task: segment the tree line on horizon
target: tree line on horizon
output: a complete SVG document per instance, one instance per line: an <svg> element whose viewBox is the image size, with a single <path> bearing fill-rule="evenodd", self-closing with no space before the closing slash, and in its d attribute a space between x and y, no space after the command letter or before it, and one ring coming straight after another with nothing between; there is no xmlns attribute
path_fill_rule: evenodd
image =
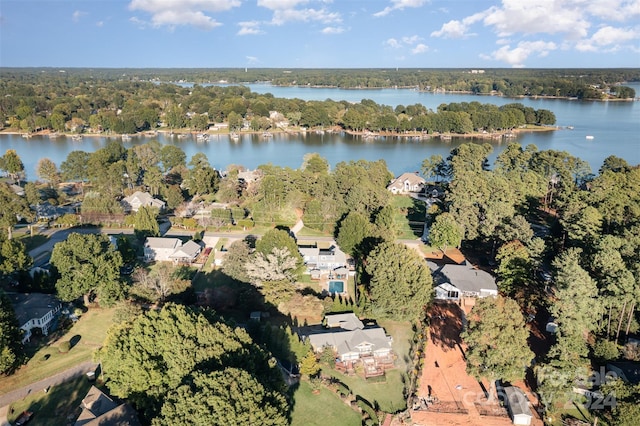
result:
<svg viewBox="0 0 640 426"><path fill-rule="evenodd" d="M6 95L0 99L0 126L28 133L41 130L72 133L88 131L107 134L128 134L157 129L207 131L212 123L227 123L231 131L237 131L246 126L253 131L263 131L283 127L285 123L294 127L320 128L339 127L348 131L361 131L401 133L411 132L468 134L474 132L504 130L526 125L555 125L555 116L551 111L526 107L519 103L512 103L499 107L478 102L442 104L434 112L420 104L391 106L381 105L366 99L354 104L346 101L310 101L276 98L270 94L256 94L244 86L196 86L189 88L169 83L157 83L131 78L99 78L89 74L46 73L37 77L27 73L9 74L0 83L0 87Z"/></svg>

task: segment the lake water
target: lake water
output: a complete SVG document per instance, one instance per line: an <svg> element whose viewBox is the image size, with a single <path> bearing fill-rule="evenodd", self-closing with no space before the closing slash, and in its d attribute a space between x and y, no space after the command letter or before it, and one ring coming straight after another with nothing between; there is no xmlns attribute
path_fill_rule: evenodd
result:
<svg viewBox="0 0 640 426"><path fill-rule="evenodd" d="M613 155L626 159L630 164L640 164L640 102L602 102L544 99L518 99L462 94L425 93L407 89L354 90L296 87L276 87L266 84L248 84L255 93L271 93L278 98L297 98L305 100L343 100L358 102L363 99L371 99L377 103L391 106L421 104L433 110L443 103L475 101L500 105L513 102L518 102L536 109L548 109L555 113L560 130L550 132L520 133L514 140L524 145L534 144L541 150L553 149L568 152L587 161L596 173L606 156ZM339 162L359 159L372 160L384 159L393 174L419 170L422 160L436 153L446 157L452 148L473 139L455 138L446 142L436 138L416 141L393 137L365 140L360 137L343 134L318 134L310 133L293 135L279 134L267 139L259 135L242 135L237 142L226 136L212 135L207 142L199 142L195 138L179 139L160 133L156 138L161 144L173 144L182 148L189 158L199 151L205 153L214 167L224 169L230 164L238 164L250 168L269 163L294 168L301 166L305 153L318 152L333 166ZM108 139L100 137L86 137L77 142L65 137L52 138L35 136L29 139L16 135L1 134L0 139L0 154L7 149L15 149L24 162L29 179L36 179L35 168L39 158L48 157L59 166L73 150L94 151L104 146ZM490 158L491 162L506 147L506 142L486 139L472 141L492 143L494 150ZM145 143L153 139L146 137L133 137L123 144L127 147ZM630 84L636 91L640 94L640 84ZM572 125L572 131L565 128Z"/></svg>

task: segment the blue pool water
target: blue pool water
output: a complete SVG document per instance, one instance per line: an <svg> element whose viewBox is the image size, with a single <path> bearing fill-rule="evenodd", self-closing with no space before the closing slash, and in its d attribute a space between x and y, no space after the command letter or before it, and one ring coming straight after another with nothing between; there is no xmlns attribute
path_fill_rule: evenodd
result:
<svg viewBox="0 0 640 426"><path fill-rule="evenodd" d="M344 291L344 282L342 281L329 281L328 286L329 292L332 293L343 293Z"/></svg>

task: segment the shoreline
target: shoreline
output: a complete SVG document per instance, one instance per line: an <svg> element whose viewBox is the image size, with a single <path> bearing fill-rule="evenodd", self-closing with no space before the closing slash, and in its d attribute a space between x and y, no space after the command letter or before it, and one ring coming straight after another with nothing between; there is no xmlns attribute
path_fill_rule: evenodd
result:
<svg viewBox="0 0 640 426"><path fill-rule="evenodd" d="M520 133L543 132L562 130L562 126L536 126L489 132L475 132L462 134L445 132L446 133L427 133L419 131L403 132L379 132L346 130L338 127L323 129L309 129L303 130L299 128L270 130L264 131L243 131L233 132L226 131L222 132L209 130L205 131L198 131L186 129L175 130L159 129L131 134L79 133L59 133L48 130L28 134L24 132L11 129L0 130L0 135L12 135L21 136L27 139L33 136L45 137L50 136L70 138L77 136L91 138L121 139L134 137L139 138L152 138L160 133L178 135L183 135L194 137L204 134L211 136L227 136L231 138L232 133L239 135L290 134L304 134L308 133L323 134L343 133L364 138L393 137L398 138L425 139L438 138L442 139L461 138L493 139L514 138Z"/></svg>

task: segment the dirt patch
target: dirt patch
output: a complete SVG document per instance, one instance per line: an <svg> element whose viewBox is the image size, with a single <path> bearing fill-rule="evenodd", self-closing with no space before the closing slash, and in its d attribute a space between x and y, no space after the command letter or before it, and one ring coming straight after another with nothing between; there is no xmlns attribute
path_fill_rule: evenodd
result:
<svg viewBox="0 0 640 426"><path fill-rule="evenodd" d="M416 404L420 409L411 411L412 421L417 425L429 426L434 425L460 425L505 426L513 424L505 411L497 401L489 402L485 396L486 384L482 384L466 373L465 346L460 337L465 316L460 307L454 304L435 304L430 311L430 337L426 347L423 371L417 392L417 397L424 400L427 404ZM532 425L542 426L542 422L534 417Z"/></svg>

